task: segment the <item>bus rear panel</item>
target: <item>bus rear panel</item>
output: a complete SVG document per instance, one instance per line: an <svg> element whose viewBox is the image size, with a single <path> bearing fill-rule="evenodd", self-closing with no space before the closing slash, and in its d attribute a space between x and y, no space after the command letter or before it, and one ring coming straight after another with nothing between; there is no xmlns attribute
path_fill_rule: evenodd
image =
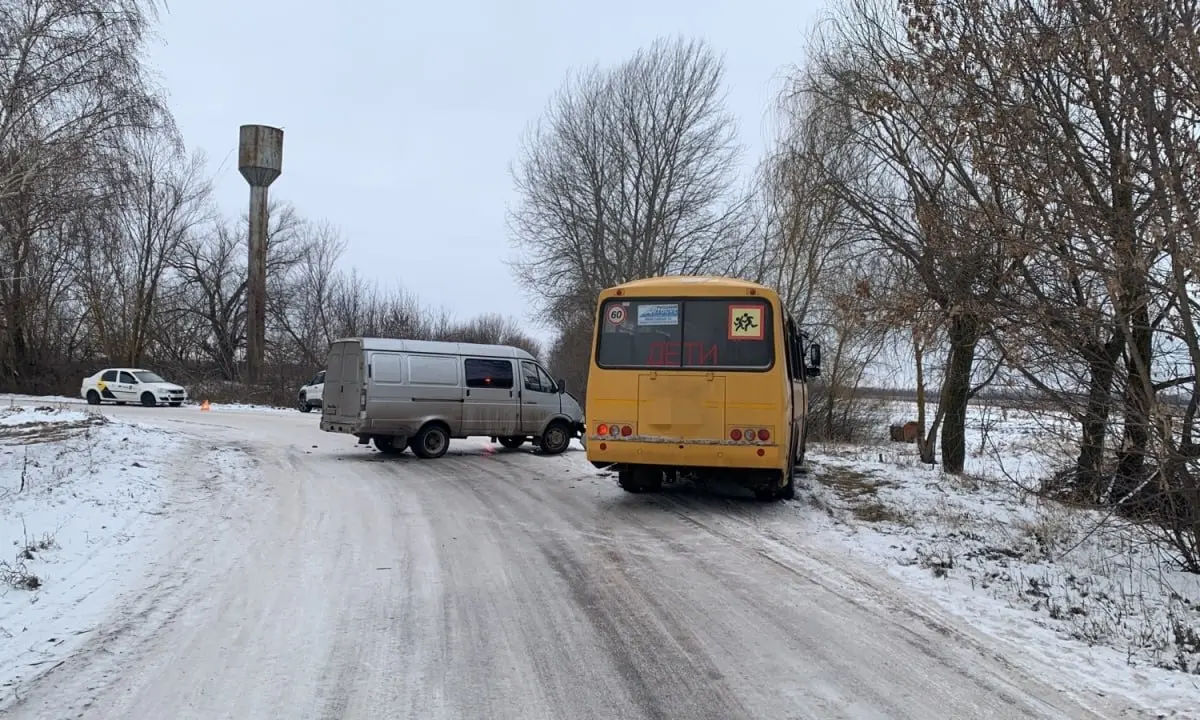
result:
<svg viewBox="0 0 1200 720"><path fill-rule="evenodd" d="M774 292L749 282L717 280L709 283L659 279L606 290L599 299L587 397L587 456L595 466L654 473L720 475L757 490L777 488L790 470L802 414L804 386L801 380L798 399L790 376L781 308Z"/></svg>

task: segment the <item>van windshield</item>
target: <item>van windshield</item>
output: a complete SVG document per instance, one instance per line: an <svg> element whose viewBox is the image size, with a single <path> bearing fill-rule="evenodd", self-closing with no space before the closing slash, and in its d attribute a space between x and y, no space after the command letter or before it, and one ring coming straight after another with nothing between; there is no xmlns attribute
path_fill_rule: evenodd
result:
<svg viewBox="0 0 1200 720"><path fill-rule="evenodd" d="M772 366L774 351L771 306L761 299L717 298L658 299L643 298L635 300L611 299L601 307L601 325L596 351L596 362L601 368L764 369Z"/></svg>

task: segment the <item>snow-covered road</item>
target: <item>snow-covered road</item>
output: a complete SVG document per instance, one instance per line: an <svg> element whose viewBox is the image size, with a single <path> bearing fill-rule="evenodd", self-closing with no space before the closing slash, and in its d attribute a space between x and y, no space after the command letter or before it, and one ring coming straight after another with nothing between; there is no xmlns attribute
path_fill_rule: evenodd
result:
<svg viewBox="0 0 1200 720"><path fill-rule="evenodd" d="M63 662L23 689L8 717L161 719L448 718L772 718L1137 718L1114 698L1065 694L1043 682L1017 647L999 647L847 554L797 534L797 514L785 505L766 505L683 489L657 496L627 496L610 479L588 471L577 454L543 458L528 452L497 452L484 442L456 441L447 457L434 461L382 456L345 438L319 432L315 415L105 407L104 413L196 434L210 445L242 445L256 461L248 488L222 488L209 467L181 468L191 482L214 484L161 548L145 586L125 597L116 618Z"/></svg>

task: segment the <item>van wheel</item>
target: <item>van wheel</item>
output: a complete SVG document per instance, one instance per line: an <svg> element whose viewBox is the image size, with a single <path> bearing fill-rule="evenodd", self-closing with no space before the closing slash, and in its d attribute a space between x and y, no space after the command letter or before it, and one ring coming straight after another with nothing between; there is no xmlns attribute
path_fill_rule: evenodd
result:
<svg viewBox="0 0 1200 720"><path fill-rule="evenodd" d="M86 395L87 405L101 405L101 398L98 392L94 390L89 390Z"/></svg>
<svg viewBox="0 0 1200 720"><path fill-rule="evenodd" d="M564 423L556 421L549 426L542 435L540 444L542 451L546 454L555 455L563 453L569 446L570 442L570 434L567 427Z"/></svg>
<svg viewBox="0 0 1200 720"><path fill-rule="evenodd" d="M424 459L434 459L442 457L448 451L449 437L447 430L442 425L432 424L422 428L413 439L410 445L415 454Z"/></svg>
<svg viewBox="0 0 1200 720"><path fill-rule="evenodd" d="M499 444L508 449L516 449L521 447L525 441L525 437L514 436L509 437L502 437L498 438Z"/></svg>
<svg viewBox="0 0 1200 720"><path fill-rule="evenodd" d="M156 397L150 392L146 392L141 395L140 399L143 406L148 407L153 407L157 405Z"/></svg>

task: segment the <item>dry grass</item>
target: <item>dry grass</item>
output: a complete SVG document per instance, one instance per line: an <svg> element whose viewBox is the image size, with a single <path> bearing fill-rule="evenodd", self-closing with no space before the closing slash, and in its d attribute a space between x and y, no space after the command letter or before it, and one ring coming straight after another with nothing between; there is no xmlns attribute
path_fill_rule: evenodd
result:
<svg viewBox="0 0 1200 720"><path fill-rule="evenodd" d="M872 472L862 472L842 467L833 467L825 466L814 474L816 480L834 491L840 499L846 502L847 508L860 521L872 523L893 523L903 525L909 524L904 516L878 500L876 496L880 488L892 485L892 483Z"/></svg>
<svg viewBox="0 0 1200 720"><path fill-rule="evenodd" d="M29 445L55 442L67 439L84 432L89 428L105 424L107 420L102 416L94 415L85 420L72 422L34 423L10 426L0 426L0 443L15 445Z"/></svg>

